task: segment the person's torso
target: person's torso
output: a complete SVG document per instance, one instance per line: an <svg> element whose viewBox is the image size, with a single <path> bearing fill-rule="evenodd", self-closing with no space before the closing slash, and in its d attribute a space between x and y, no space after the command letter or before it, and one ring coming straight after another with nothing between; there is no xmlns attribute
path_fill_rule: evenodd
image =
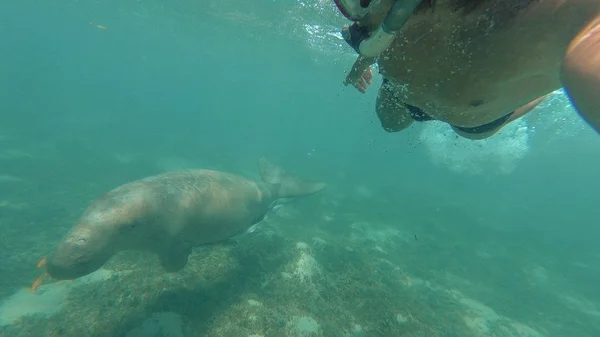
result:
<svg viewBox="0 0 600 337"><path fill-rule="evenodd" d="M398 98L406 103L416 106L432 117L459 126L478 126L492 121L505 115L536 98L561 87L559 75L562 58L570 41L585 24L600 13L600 0L490 0L469 14L462 14L448 8L448 1L440 0L435 10L413 16L407 23L392 45L381 55L378 61L382 75L396 85Z"/></svg>

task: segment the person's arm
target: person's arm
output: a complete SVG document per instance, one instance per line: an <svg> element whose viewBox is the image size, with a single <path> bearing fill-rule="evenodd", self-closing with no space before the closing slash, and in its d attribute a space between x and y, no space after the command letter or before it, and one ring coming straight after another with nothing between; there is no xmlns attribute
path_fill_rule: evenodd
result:
<svg viewBox="0 0 600 337"><path fill-rule="evenodd" d="M544 95L521 107L515 110L508 119L505 123L505 125L524 116L530 112L534 109L541 103L543 102L548 95Z"/></svg>
<svg viewBox="0 0 600 337"><path fill-rule="evenodd" d="M583 118L589 124L600 134L600 15L590 24L583 29L572 41L563 60L561 79L566 92L572 103Z"/></svg>
<svg viewBox="0 0 600 337"><path fill-rule="evenodd" d="M370 66L375 63L377 59L374 57L367 57L360 55L359 49L359 45L364 36L369 35L369 27L357 22L350 25L347 25L342 28L342 35L344 39L358 54L358 56L351 69L344 80L344 85L347 85L351 84L361 92L364 93L370 84L373 76Z"/></svg>

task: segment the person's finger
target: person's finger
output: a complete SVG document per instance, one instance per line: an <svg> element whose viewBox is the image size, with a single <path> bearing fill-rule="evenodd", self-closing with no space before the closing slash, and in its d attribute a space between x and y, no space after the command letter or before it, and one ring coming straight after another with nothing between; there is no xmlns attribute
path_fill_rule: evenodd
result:
<svg viewBox="0 0 600 337"><path fill-rule="evenodd" d="M356 82L356 86L358 90L364 93L365 93L368 86L365 81L362 78Z"/></svg>
<svg viewBox="0 0 600 337"><path fill-rule="evenodd" d="M363 76L368 83L371 83L371 81L373 77L373 73L371 69L372 68L368 68L363 75Z"/></svg>
<svg viewBox="0 0 600 337"><path fill-rule="evenodd" d="M357 80L357 84L362 88L366 88L367 86L367 84L364 78L363 79L362 77Z"/></svg>

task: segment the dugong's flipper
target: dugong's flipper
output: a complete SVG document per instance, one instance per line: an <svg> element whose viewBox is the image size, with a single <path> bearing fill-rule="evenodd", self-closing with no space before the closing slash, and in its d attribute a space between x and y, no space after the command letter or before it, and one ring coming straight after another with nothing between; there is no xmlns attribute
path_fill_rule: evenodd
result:
<svg viewBox="0 0 600 337"><path fill-rule="evenodd" d="M170 272L178 272L186 266L188 262L189 256L192 252L191 245L185 243L175 242L171 244L170 248L159 254L161 264L165 271Z"/></svg>
<svg viewBox="0 0 600 337"><path fill-rule="evenodd" d="M261 157L258 162L261 176L263 181L271 185L272 192L279 198L288 198L304 196L313 194L322 190L327 186L323 183L310 183L304 182L297 178L287 173L281 168L273 164L263 157Z"/></svg>

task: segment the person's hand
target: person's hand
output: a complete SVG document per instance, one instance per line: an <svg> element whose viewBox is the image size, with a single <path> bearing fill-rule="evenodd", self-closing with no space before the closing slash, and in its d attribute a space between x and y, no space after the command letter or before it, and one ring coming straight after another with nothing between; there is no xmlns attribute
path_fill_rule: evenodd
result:
<svg viewBox="0 0 600 337"><path fill-rule="evenodd" d="M344 83L345 86L351 84L362 93L366 93L368 86L372 83L373 73L369 65L365 70L361 71L354 68L350 71L345 80Z"/></svg>

